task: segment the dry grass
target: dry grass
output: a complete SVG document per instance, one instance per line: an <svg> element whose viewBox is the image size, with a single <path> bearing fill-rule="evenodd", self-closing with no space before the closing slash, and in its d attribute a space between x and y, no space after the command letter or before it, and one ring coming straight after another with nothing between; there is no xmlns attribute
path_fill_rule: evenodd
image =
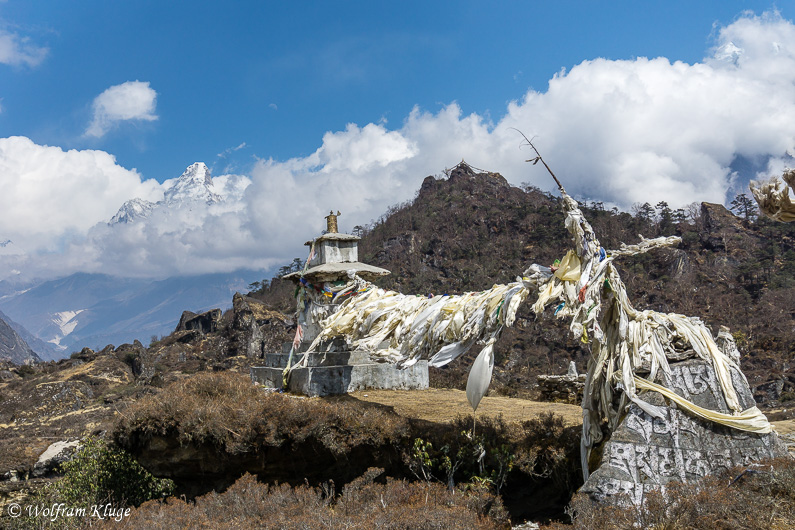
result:
<svg viewBox="0 0 795 530"><path fill-rule="evenodd" d="M133 510L130 516L121 522L109 521L91 527L120 529L133 528L163 529L184 528L251 529L335 529L339 528L356 529L382 528L387 529L428 529L451 528L483 529L510 528L509 522L498 501L481 491L450 491L438 484L421 484L390 480L383 484L373 483L372 479L380 470L374 471L347 485L339 496L334 496L333 483L316 488L301 486L294 488L284 485L269 486L257 482L253 476L245 475L222 494L211 493L198 498L192 504L176 498L169 498L165 503L151 501Z"/></svg>
<svg viewBox="0 0 795 530"><path fill-rule="evenodd" d="M781 421L775 421L771 422L776 432L782 435L791 435L795 434L795 420L785 420Z"/></svg>
<svg viewBox="0 0 795 530"><path fill-rule="evenodd" d="M449 422L463 416L472 415L472 409L466 398L466 392L459 390L430 388L426 390L373 390L359 391L343 396L323 398L328 401L358 401L368 403L375 403L389 407L399 415L437 423ZM562 417L566 425L573 426L582 425L582 409L576 405L540 402L500 396L485 396L477 409L477 418L496 418L500 416L507 422L521 422L535 418L544 413L553 413Z"/></svg>
<svg viewBox="0 0 795 530"><path fill-rule="evenodd" d="M286 443L300 443L311 439L316 440L335 455L345 454L355 445L390 445L408 436L408 423L401 417L374 407L357 407L350 404L291 398L283 395L265 392L253 385L247 376L233 373L201 373L171 385L158 394L143 398L129 408L120 419L114 434L116 440L122 447L133 449L153 436L175 435L181 444L212 445L231 455L254 451L263 446L278 447Z"/></svg>

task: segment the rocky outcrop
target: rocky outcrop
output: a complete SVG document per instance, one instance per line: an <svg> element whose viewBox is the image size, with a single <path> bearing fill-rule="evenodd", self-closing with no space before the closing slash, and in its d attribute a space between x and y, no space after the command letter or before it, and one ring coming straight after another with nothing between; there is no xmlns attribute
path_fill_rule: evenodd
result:
<svg viewBox="0 0 795 530"><path fill-rule="evenodd" d="M760 246L759 236L748 228L740 218L735 216L722 205L703 202L701 206L701 212L702 228L699 233L700 239L705 249L733 254L745 254L752 251Z"/></svg>
<svg viewBox="0 0 795 530"><path fill-rule="evenodd" d="M253 359L263 358L265 353L281 351L281 344L289 340L289 328L294 327L290 320L278 312L269 310L259 300L236 293L233 298L233 313L230 331L233 355L244 355Z"/></svg>
<svg viewBox="0 0 795 530"><path fill-rule="evenodd" d="M159 359L159 354L151 348L145 348L140 341L136 340L131 344L123 344L115 349L115 356L130 366L131 366L134 377L139 384L148 383L155 377L156 371L155 365Z"/></svg>
<svg viewBox="0 0 795 530"><path fill-rule="evenodd" d="M33 477L39 477L48 476L57 473L61 464L70 460L79 447L80 443L77 439L72 441L63 441L55 442L48 447L39 457L33 468Z"/></svg>
<svg viewBox="0 0 795 530"><path fill-rule="evenodd" d="M203 313L197 314L190 311L184 311L174 332L189 331L198 331L202 334L212 333L218 330L222 314L221 309L213 309Z"/></svg>
<svg viewBox="0 0 795 530"><path fill-rule="evenodd" d="M649 403L665 408L665 418L654 418L633 404L610 438L591 456L601 455L601 460L580 491L590 494L595 500L613 503L640 504L648 491L663 490L669 481L695 481L702 477L769 458L783 457L787 455L786 449L775 433L759 434L742 431L703 420L684 412L655 392L647 392L640 397ZM664 385L702 408L728 413L728 408L712 365L701 360L689 360L671 364L671 376L664 376ZM739 370L732 369L731 377L743 410L756 405L745 378Z"/></svg>

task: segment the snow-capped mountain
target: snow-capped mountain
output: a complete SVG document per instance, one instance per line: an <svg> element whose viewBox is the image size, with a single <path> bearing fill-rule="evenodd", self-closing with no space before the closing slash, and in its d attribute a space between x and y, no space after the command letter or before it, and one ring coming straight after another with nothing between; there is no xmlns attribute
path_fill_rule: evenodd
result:
<svg viewBox="0 0 795 530"><path fill-rule="evenodd" d="M268 276L263 271L239 270L234 272L172 277L162 280L131 277L118 277L102 274L80 273L36 284L0 282L0 309L54 351L52 357L58 357L85 346L97 348L138 339L145 342L152 336L166 334L173 330L183 310L198 312L217 307L224 309L229 306L235 291L244 291L251 282ZM204 223L245 207L244 194L251 181L247 176L228 174L213 178L205 163L198 162L189 166L180 177L162 183L163 199L156 203L138 198L126 201L107 224L101 223L95 227L95 233L111 238L118 233L120 244L142 244L142 262L146 265L148 249L144 243L167 244L157 238L177 227L187 227L199 234ZM0 238L0 255L18 252L12 243ZM152 263L153 269L162 264ZM135 237L142 234L144 239Z"/></svg>
<svg viewBox="0 0 795 530"><path fill-rule="evenodd" d="M138 219L147 217L152 210L156 207L156 204L139 198L135 198L125 202L118 211L111 219L109 223L111 225L119 223L131 223Z"/></svg>
<svg viewBox="0 0 795 530"><path fill-rule="evenodd" d="M207 204L219 203L223 200L222 196L216 193L214 187L209 168L203 162L198 162L189 166L170 188L167 189L164 194L164 202L168 205L179 205L190 202L204 202Z"/></svg>
<svg viewBox="0 0 795 530"><path fill-rule="evenodd" d="M209 168L203 162L197 162L187 167L181 176L164 182L164 199L155 203L138 198L131 199L124 203L108 224L129 223L149 217L154 210L160 208L172 208L192 207L198 203L209 206L222 203L228 200L238 200L249 181L244 177L232 175L223 175L217 179L223 187L229 189L217 190Z"/></svg>

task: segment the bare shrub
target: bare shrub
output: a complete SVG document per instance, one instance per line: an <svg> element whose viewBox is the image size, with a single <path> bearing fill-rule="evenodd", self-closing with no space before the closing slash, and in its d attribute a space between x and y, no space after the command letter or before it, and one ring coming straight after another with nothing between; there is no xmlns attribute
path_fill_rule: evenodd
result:
<svg viewBox="0 0 795 530"><path fill-rule="evenodd" d="M510 528L509 520L503 515L499 520L482 514L480 496L476 491L450 491L438 484L421 484L389 479L386 484L373 483L368 477L350 483L339 497L330 497L326 488L303 486L292 488L286 485L268 485L260 483L251 475L245 475L223 493L211 493L197 498L193 504L173 497L163 502L149 502L132 511L131 516L118 523L112 520L94 526L100 528L139 528L160 529L183 528L215 528L220 529L243 528L305 529L328 528L368 529L372 528L403 529L461 528L478 529Z"/></svg>
<svg viewBox="0 0 795 530"><path fill-rule="evenodd" d="M248 377L232 373L213 372L199 374L171 385L158 394L141 399L127 410L116 426L114 437L122 447L132 448L156 435L176 435L182 444L203 444L212 445L229 454L238 454L254 450L261 446L279 446L286 442L302 442L314 438L335 455L346 454L353 446L391 444L408 436L408 423L401 417L374 407L364 408L345 403L331 403L319 400L298 399L280 394L263 392L252 384Z"/></svg>

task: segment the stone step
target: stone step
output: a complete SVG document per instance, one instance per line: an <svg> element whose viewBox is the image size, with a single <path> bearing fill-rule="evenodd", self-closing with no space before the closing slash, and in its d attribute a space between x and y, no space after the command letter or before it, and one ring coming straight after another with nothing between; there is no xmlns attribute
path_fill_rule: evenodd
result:
<svg viewBox="0 0 795 530"><path fill-rule="evenodd" d="M336 352L345 351L349 348L343 337L336 337L328 341L321 342L315 350L322 352L331 351ZM300 343L299 348L295 351L303 353L307 350L312 341L305 341ZM286 342L282 344L282 353L289 354L292 347L292 342Z"/></svg>

